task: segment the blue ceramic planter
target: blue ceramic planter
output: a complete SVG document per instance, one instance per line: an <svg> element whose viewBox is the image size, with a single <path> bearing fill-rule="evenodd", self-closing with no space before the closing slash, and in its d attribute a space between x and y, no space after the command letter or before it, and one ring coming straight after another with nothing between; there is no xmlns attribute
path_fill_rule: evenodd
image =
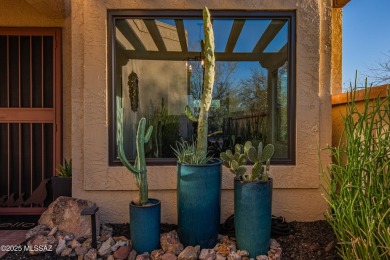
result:
<svg viewBox="0 0 390 260"><path fill-rule="evenodd" d="M178 163L177 182L177 197L178 219L178 234L181 242L185 246L193 246L200 245L201 248L213 248L217 242L220 223L221 191L221 167L222 161L218 159L211 163L204 165L191 165Z"/></svg>
<svg viewBox="0 0 390 260"><path fill-rule="evenodd" d="M272 202L272 178L267 182L243 182L236 179L234 183L234 202L235 224L235 229L237 245L238 249L248 251L251 258L256 258L257 255L267 255L269 248L269 244L271 232Z"/></svg>
<svg viewBox="0 0 390 260"><path fill-rule="evenodd" d="M151 252L156 249L160 248L160 230L161 208L161 204L159 200L155 199L149 199L148 201L151 205L145 206L141 206L135 205L132 201L130 204L130 233L132 244L134 250L141 254L144 252Z"/></svg>

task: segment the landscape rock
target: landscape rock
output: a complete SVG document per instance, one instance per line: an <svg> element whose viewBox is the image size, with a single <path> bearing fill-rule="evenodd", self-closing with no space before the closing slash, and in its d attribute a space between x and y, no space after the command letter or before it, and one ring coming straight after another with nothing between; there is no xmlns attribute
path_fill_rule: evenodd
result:
<svg viewBox="0 0 390 260"><path fill-rule="evenodd" d="M126 246L122 246L117 249L113 254L113 255L115 259L127 259L131 250L131 248L129 246L125 245Z"/></svg>
<svg viewBox="0 0 390 260"><path fill-rule="evenodd" d="M172 232L164 233L160 238L160 242L162 250L166 253L168 253L170 252L176 255L179 255L181 251L182 252L184 247L183 246L180 242L178 235L176 231L170 231Z"/></svg>
<svg viewBox="0 0 390 260"><path fill-rule="evenodd" d="M214 260L216 257L216 253L214 249L202 249L199 255L199 259L202 260Z"/></svg>
<svg viewBox="0 0 390 260"><path fill-rule="evenodd" d="M90 216L81 216L81 211L85 208L95 205L95 203L85 200L67 197L62 197L57 198L54 202L52 202L49 206L47 210L42 214L39 220L39 224L44 224L52 228L57 226L60 230L67 232L73 233L77 237L91 235L91 220ZM97 234L99 234L100 221L99 220L99 211L96 215Z"/></svg>
<svg viewBox="0 0 390 260"><path fill-rule="evenodd" d="M67 247L66 248L65 247L63 251L62 249L61 255L62 257L66 257L70 256L71 252L72 254L72 249Z"/></svg>
<svg viewBox="0 0 390 260"><path fill-rule="evenodd" d="M80 246L73 249L75 250L75 251L78 256L85 256L83 255L87 254L88 250L87 248Z"/></svg>
<svg viewBox="0 0 390 260"><path fill-rule="evenodd" d="M218 245L217 245L215 249L216 249L217 254L219 254L225 257L227 257L230 253L230 248L227 248L229 247L225 244L220 244Z"/></svg>
<svg viewBox="0 0 390 260"><path fill-rule="evenodd" d="M105 260L115 260L115 257L112 255L110 255L106 257Z"/></svg>
<svg viewBox="0 0 390 260"><path fill-rule="evenodd" d="M135 250L131 250L127 259L128 260L135 260L137 255L137 252Z"/></svg>
<svg viewBox="0 0 390 260"><path fill-rule="evenodd" d="M270 248L273 249L277 248L281 248L281 245L277 242L278 241L274 239L270 239Z"/></svg>
<svg viewBox="0 0 390 260"><path fill-rule="evenodd" d="M82 245L75 239L71 241L69 245L72 249L76 249L74 248L79 247Z"/></svg>
<svg viewBox="0 0 390 260"><path fill-rule="evenodd" d="M47 251L53 251L55 247L56 249L57 244L57 240L55 239L53 240L54 237L52 236L49 237L41 235L39 235L37 236L31 240L28 241L27 244L28 245L30 249L29 250L30 255L34 255L46 252ZM35 250L35 248L39 248L41 250Z"/></svg>
<svg viewBox="0 0 390 260"><path fill-rule="evenodd" d="M163 255L164 255L164 251L162 249L158 249L151 252L151 259L154 260L161 260Z"/></svg>
<svg viewBox="0 0 390 260"><path fill-rule="evenodd" d="M66 241L64 239L60 239L59 238L58 243L56 250L56 254L58 255L62 253L62 252L66 247Z"/></svg>
<svg viewBox="0 0 390 260"><path fill-rule="evenodd" d="M111 251L113 251L113 252L117 250L119 249L117 248L127 245L127 242L123 240L119 240L112 246L111 247ZM113 241L115 242L114 238Z"/></svg>
<svg viewBox="0 0 390 260"><path fill-rule="evenodd" d="M238 250L237 253L242 257L248 257L249 256L249 252L245 250Z"/></svg>
<svg viewBox="0 0 390 260"><path fill-rule="evenodd" d="M237 252L232 251L227 257L228 260L241 260L241 257L238 253L237 255Z"/></svg>
<svg viewBox="0 0 390 260"><path fill-rule="evenodd" d="M97 250L93 248L91 249L87 252L88 253L84 255L84 260L96 260L97 258Z"/></svg>
<svg viewBox="0 0 390 260"><path fill-rule="evenodd" d="M37 226L31 229L27 232L25 237L27 240L39 235L41 235L45 236L49 234L50 230L50 228L46 225L37 225Z"/></svg>
<svg viewBox="0 0 390 260"><path fill-rule="evenodd" d="M216 256L216 260L226 260L226 257L222 255L217 253Z"/></svg>
<svg viewBox="0 0 390 260"><path fill-rule="evenodd" d="M82 247L88 248L86 249L88 250L92 248L92 240L93 239L89 238L82 243Z"/></svg>
<svg viewBox="0 0 390 260"><path fill-rule="evenodd" d="M268 256L264 255L258 255L260 256L256 256L256 260L268 260Z"/></svg>
<svg viewBox="0 0 390 260"><path fill-rule="evenodd" d="M55 226L55 227L52 228L48 234L48 236L51 236L49 235L54 236L58 229L59 228Z"/></svg>
<svg viewBox="0 0 390 260"><path fill-rule="evenodd" d="M110 254L112 252L111 248L114 244L115 243L113 239L111 237L104 242L102 244L98 251L98 255L102 256L106 256Z"/></svg>
<svg viewBox="0 0 390 260"><path fill-rule="evenodd" d="M175 254L171 253L167 253L163 255L161 259L164 260L177 260L177 256Z"/></svg>
<svg viewBox="0 0 390 260"><path fill-rule="evenodd" d="M181 260L194 260L198 259L198 256L200 252L200 246L194 246L196 247L190 246L188 246L179 254L178 259Z"/></svg>
<svg viewBox="0 0 390 260"><path fill-rule="evenodd" d="M136 257L136 260L149 260L150 258L150 257L149 253L145 252L146 253L141 254Z"/></svg>

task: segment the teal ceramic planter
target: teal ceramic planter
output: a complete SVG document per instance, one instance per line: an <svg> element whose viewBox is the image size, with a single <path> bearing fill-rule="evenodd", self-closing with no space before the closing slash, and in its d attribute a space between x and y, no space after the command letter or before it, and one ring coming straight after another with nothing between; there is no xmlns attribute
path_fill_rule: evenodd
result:
<svg viewBox="0 0 390 260"><path fill-rule="evenodd" d="M237 245L238 249L248 251L251 258L256 258L257 255L267 255L269 248L269 244L271 232L272 202L272 178L267 182L242 182L235 179L234 186L234 202L235 224L235 229Z"/></svg>
<svg viewBox="0 0 390 260"><path fill-rule="evenodd" d="M215 246L218 237L220 222L221 194L221 168L222 160L216 159L211 163L204 165L191 165L178 163L177 172L177 199L178 221L178 233L181 243L185 246L193 246L200 245L201 248L211 248Z"/></svg>
<svg viewBox="0 0 390 260"><path fill-rule="evenodd" d="M154 250L160 248L160 231L161 209L161 204L159 200L155 199L149 199L148 201L151 205L144 206L140 206L136 205L132 202L130 204L130 233L132 244L133 249L139 253L148 252L150 253Z"/></svg>

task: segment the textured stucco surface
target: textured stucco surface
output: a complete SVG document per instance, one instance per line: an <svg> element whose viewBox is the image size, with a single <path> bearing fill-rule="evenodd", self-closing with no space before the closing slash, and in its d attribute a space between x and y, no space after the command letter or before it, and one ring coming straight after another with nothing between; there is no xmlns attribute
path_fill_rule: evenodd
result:
<svg viewBox="0 0 390 260"><path fill-rule="evenodd" d="M130 1L74 0L65 2L64 19L52 19L32 10L29 19L4 21L2 8L0 8L1 26L63 26L63 35L64 137L64 155L73 159L73 196L97 202L101 212L102 220L112 222L128 222L128 203L137 193L133 177L124 167L108 167L108 118L107 97L108 86L107 71L111 67L107 60L107 9L202 9L205 4L211 9L256 10L296 10L296 91L297 95L296 114L296 166L273 166L270 173L274 179L273 214L285 216L289 220L312 220L321 219L326 208L326 204L322 196L321 182L319 174L318 149L331 143L331 88L334 81L339 80L331 75L342 72L337 67L332 69L332 43L332 35L341 19L335 20L331 5L331 0L300 0L224 1L222 6L221 1L180 1L154 0L148 1L134 0ZM162 199L162 222L176 223L176 166L156 166L148 168L150 196ZM233 212L233 176L224 168L223 175L222 208L222 221ZM12 1L0 1L0 6L13 10L21 17L27 12L29 4L25 3L20 6ZM325 165L328 161L328 155L324 154L320 157Z"/></svg>

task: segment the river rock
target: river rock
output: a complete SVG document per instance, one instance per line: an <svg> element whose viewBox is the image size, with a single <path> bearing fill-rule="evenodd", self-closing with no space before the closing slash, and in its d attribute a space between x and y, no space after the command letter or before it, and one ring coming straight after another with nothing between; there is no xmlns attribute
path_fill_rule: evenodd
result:
<svg viewBox="0 0 390 260"><path fill-rule="evenodd" d="M163 255L164 255L164 251L162 249L158 249L151 252L151 259L154 260L161 260Z"/></svg>
<svg viewBox="0 0 390 260"><path fill-rule="evenodd" d="M27 242L27 244L29 247L29 251L30 255L34 255L46 252L47 251L54 251L54 250L57 245L57 240L52 236L48 236L38 235L33 239ZM40 250L36 250L37 247Z"/></svg>
<svg viewBox="0 0 390 260"><path fill-rule="evenodd" d="M177 260L177 256L175 254L171 253L167 253L163 255L161 259L164 260Z"/></svg>
<svg viewBox="0 0 390 260"><path fill-rule="evenodd" d="M81 211L85 208L90 207L96 204L90 201L67 197L61 196L51 203L48 208L41 216L39 220L39 224L45 224L51 228L56 227L61 230L66 232L73 233L76 237L86 236L91 235L91 216L82 216ZM99 220L99 211L96 215L96 220L97 234L99 234L100 221Z"/></svg>
<svg viewBox="0 0 390 260"><path fill-rule="evenodd" d="M179 254L178 259L181 260L194 260L198 259L198 256L200 252L200 246L194 246L196 247L190 246L188 246Z"/></svg>
<svg viewBox="0 0 390 260"><path fill-rule="evenodd" d="M56 254L58 255L62 253L62 252L66 247L66 241L64 239L60 239L59 238L58 243L56 250Z"/></svg>
<svg viewBox="0 0 390 260"><path fill-rule="evenodd" d="M98 255L102 256L106 256L110 254L112 252L111 248L114 244L115 243L113 239L112 238L111 236L110 238L109 238L104 242L102 244L98 251Z"/></svg>
<svg viewBox="0 0 390 260"><path fill-rule="evenodd" d="M232 251L227 257L228 260L241 260L241 256L236 252Z"/></svg>
<svg viewBox="0 0 390 260"><path fill-rule="evenodd" d="M128 260L135 260L137 255L137 252L135 250L131 250L127 259Z"/></svg>
<svg viewBox="0 0 390 260"><path fill-rule="evenodd" d="M80 246L73 249L75 250L75 251L78 256L85 256L83 255L87 254L88 250L87 248Z"/></svg>
<svg viewBox="0 0 390 260"><path fill-rule="evenodd" d="M91 249L87 252L88 253L84 255L84 260L96 260L97 258L97 250L93 248Z"/></svg>
<svg viewBox="0 0 390 260"><path fill-rule="evenodd" d="M150 257L149 253L145 252L146 253L141 254L136 257L136 260L149 260L150 258Z"/></svg>
<svg viewBox="0 0 390 260"><path fill-rule="evenodd" d="M115 259L127 259L131 250L131 248L129 246L125 245L126 246L122 246L117 249L113 254L113 255Z"/></svg>
<svg viewBox="0 0 390 260"><path fill-rule="evenodd" d="M183 246L180 242L178 235L176 231L170 231L172 232L165 233L161 236L160 241L161 247L164 252L167 253L171 252L172 253L176 255L179 255L181 251L182 252L184 247Z"/></svg>
<svg viewBox="0 0 390 260"><path fill-rule="evenodd" d="M202 249L199 255L199 259L202 260L214 260L216 257L216 253L214 249Z"/></svg>

